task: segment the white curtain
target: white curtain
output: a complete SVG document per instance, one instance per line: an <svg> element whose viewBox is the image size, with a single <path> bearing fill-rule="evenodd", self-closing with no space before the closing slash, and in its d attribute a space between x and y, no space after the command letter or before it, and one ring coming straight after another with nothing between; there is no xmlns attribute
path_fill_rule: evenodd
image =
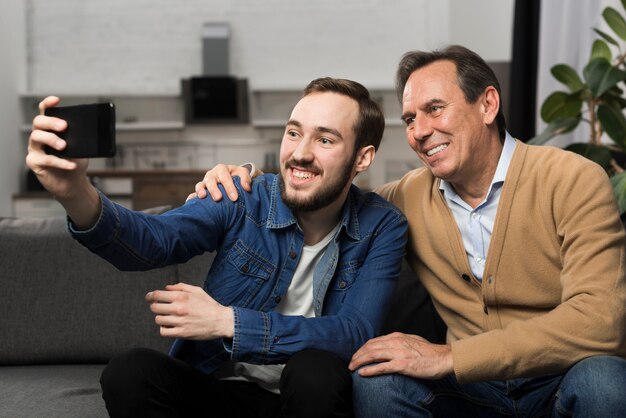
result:
<svg viewBox="0 0 626 418"><path fill-rule="evenodd" d="M543 0L541 4L540 18L539 51L537 86L537 133L542 132L546 125L541 119L539 113L543 102L548 95L557 90L567 91L567 87L556 81L549 71L551 67L560 63L567 63L575 69L582 75L582 70L588 61L593 41L599 37L592 29L597 28L615 37L604 21L601 14L605 7L611 6L623 14L623 8L620 0ZM589 137L589 124L581 123L578 128L569 134L556 137L549 144L563 147L572 142L586 142Z"/></svg>

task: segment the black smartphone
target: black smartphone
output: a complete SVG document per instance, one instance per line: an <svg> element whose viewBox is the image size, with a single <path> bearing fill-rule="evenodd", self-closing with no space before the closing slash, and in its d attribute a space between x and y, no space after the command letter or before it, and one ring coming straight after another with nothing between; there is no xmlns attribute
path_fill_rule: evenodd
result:
<svg viewBox="0 0 626 418"><path fill-rule="evenodd" d="M59 118L67 121L67 129L62 132L57 132L57 135L66 141L67 145L64 150L59 151L47 146L45 148L46 153L65 158L86 158L113 157L116 151L115 130L115 108L113 103L96 103L81 105L49 108L45 110L45 115Z"/></svg>

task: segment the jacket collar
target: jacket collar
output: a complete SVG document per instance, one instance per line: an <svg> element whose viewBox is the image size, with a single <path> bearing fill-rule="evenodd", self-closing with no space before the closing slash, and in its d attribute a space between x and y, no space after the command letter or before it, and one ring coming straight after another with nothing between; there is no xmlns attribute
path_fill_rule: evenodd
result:
<svg viewBox="0 0 626 418"><path fill-rule="evenodd" d="M271 187L270 208L266 225L267 228L274 229L286 228L297 224L297 219L291 210L284 203L281 196L279 184L279 179L280 175L276 175L273 180ZM341 226L334 240L338 239L341 230L345 230L347 235L354 240L360 240L360 229L358 220L357 203L359 196L359 189L352 184L342 209L341 222Z"/></svg>

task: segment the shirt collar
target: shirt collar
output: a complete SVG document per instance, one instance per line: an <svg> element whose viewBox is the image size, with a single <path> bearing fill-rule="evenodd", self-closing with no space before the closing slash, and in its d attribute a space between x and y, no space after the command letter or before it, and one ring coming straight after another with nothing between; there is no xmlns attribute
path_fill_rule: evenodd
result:
<svg viewBox="0 0 626 418"><path fill-rule="evenodd" d="M281 196L279 182L279 175L276 175L272 183L271 189L270 210L266 224L266 228L275 229L285 228L293 225L297 225L297 219L291 210L283 202ZM340 222L342 226L339 230L345 229L348 236L355 240L360 240L360 232L355 199L359 190L356 186L352 185L342 209L341 221ZM339 236L339 232L335 235L335 240Z"/></svg>
<svg viewBox="0 0 626 418"><path fill-rule="evenodd" d="M508 169L509 168L516 145L516 141L507 131L506 133L502 151L498 163L494 176L492 180L489 192L490 192L494 185L499 185L504 183ZM447 196L455 196L457 195L451 184L442 179L441 178L439 187L444 193Z"/></svg>
<svg viewBox="0 0 626 418"><path fill-rule="evenodd" d="M496 170L492 184L499 183L503 183L505 179L507 171L508 171L516 145L516 140L506 131L505 139L502 152Z"/></svg>

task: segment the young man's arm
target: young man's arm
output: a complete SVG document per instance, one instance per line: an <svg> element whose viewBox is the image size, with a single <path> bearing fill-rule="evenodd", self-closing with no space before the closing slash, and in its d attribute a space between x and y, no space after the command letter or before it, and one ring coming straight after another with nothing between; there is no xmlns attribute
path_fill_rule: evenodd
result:
<svg viewBox="0 0 626 418"><path fill-rule="evenodd" d="M190 220L181 224L191 224L192 231L180 234L180 230L165 227L173 222L162 222L154 228L155 218L149 223L146 215L135 214L115 205L95 189L86 176L88 159L67 160L45 153L46 146L59 150L65 149L66 143L56 134L68 128L67 121L43 115L46 109L58 105L60 99L50 96L39 104L40 114L33 119L33 130L30 136L26 161L41 183L63 206L72 222L70 227L74 235L89 246L92 250L120 268L133 270L148 269L184 260L216 245L209 238L211 234L193 234L196 225ZM145 295L163 336L196 339L231 338L234 330L232 309L218 303L199 287L179 283ZM185 239L195 236L204 236L205 243ZM216 223L223 226L223 220Z"/></svg>

